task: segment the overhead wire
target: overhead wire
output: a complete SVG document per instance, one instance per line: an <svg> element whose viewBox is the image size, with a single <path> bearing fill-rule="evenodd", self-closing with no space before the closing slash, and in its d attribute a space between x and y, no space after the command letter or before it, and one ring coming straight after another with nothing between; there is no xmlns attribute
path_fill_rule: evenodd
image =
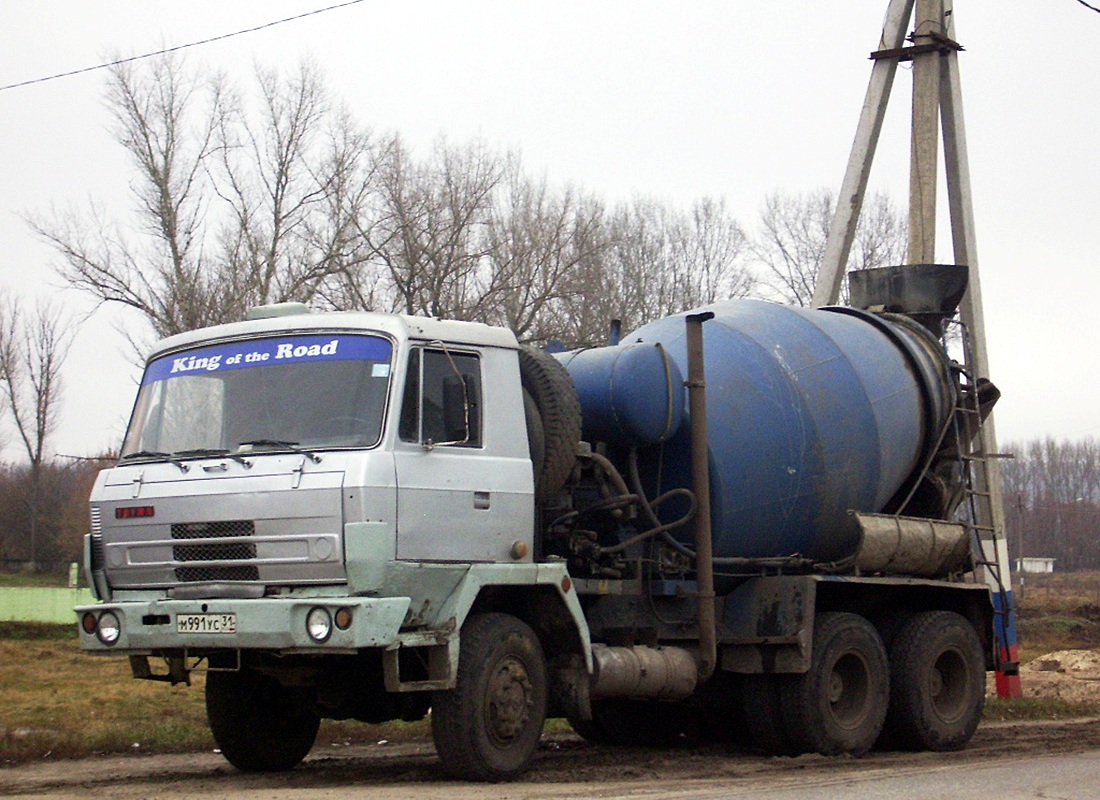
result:
<svg viewBox="0 0 1100 800"><path fill-rule="evenodd" d="M244 29L146 53L86 67L0 86L0 91L4 91L82 74L171 53L255 32L308 17L361 3L365 0L347 0L340 3Z"/></svg>

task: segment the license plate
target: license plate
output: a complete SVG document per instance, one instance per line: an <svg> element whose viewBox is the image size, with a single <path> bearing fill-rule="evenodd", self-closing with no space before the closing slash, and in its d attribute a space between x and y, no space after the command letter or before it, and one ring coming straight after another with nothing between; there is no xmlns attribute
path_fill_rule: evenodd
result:
<svg viewBox="0 0 1100 800"><path fill-rule="evenodd" d="M178 633L232 634L237 632L235 613L197 613L195 614L178 614L176 621Z"/></svg>

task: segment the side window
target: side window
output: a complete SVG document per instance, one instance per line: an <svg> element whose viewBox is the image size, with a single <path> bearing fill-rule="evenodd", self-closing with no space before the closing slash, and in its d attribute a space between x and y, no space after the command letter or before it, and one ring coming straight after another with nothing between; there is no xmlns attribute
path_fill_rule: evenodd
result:
<svg viewBox="0 0 1100 800"><path fill-rule="evenodd" d="M481 387L479 358L475 355L456 353L441 349L417 348L410 353L399 428L400 438L404 441L481 447Z"/></svg>
<svg viewBox="0 0 1100 800"><path fill-rule="evenodd" d="M410 353L409 357L399 425L399 438L404 441L416 442L420 440L419 434L420 372L420 348L414 348Z"/></svg>

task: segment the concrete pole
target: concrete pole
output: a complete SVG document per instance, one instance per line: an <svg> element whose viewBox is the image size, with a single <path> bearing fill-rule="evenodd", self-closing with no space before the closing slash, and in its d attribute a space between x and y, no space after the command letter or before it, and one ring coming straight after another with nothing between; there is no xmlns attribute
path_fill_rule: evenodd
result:
<svg viewBox="0 0 1100 800"><path fill-rule="evenodd" d="M935 263L936 201L938 166L940 78L942 55L938 50L913 54L913 79L908 259L909 264ZM943 12L943 0L916 0L913 38L914 46L935 44L938 37L944 35Z"/></svg>
<svg viewBox="0 0 1100 800"><path fill-rule="evenodd" d="M818 274L811 305L816 308L837 303L866 188L898 62L896 57L875 59L856 133L827 240L825 253ZM896 50L903 46L908 22L912 14L914 0L890 0L877 50Z"/></svg>
<svg viewBox="0 0 1100 800"><path fill-rule="evenodd" d="M967 366L974 378L988 378L989 367L977 250L961 84L957 52L951 49L944 57L940 88L944 139L945 166L955 263L969 266L968 288L960 306L960 316L971 338ZM980 539L980 557L996 561L996 572L984 566L977 570L994 592L995 602L1001 603L999 592L1002 587L1009 592L1007 607L1002 608L1002 658L1010 663L1018 660L1011 581L1011 563L1006 535L1002 480L997 458L998 448L993 414L982 425L976 455L985 458L974 471L976 489L988 497L988 504L977 504L978 525L986 526ZM1005 698L1021 696L1020 678L1016 671L997 673L998 697ZM947 37L955 40L955 30L952 0L944 0Z"/></svg>

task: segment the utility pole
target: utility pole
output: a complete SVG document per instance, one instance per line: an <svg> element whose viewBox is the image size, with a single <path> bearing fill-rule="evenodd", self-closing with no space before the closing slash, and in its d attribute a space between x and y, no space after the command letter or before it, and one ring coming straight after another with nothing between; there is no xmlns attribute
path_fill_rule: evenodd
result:
<svg viewBox="0 0 1100 800"><path fill-rule="evenodd" d="M936 202L939 132L941 54L935 49L928 49L912 54L912 73L913 77L908 240L908 259L910 264L935 264ZM912 39L915 51L933 44L944 39L943 22L943 0L916 0Z"/></svg>
<svg viewBox="0 0 1100 800"><path fill-rule="evenodd" d="M968 267L969 282L959 310L969 340L964 361L972 389L989 375L958 59L962 47L955 40L955 18L952 0L890 0L878 49L871 54L874 64L812 301L814 307L837 303L897 65L902 61L913 61L908 260L910 264L935 264L938 156L939 136L942 129L954 262ZM1020 696L1015 624L1001 482L993 417L989 416L979 430L976 445L968 456L974 483L973 496L984 501L975 504L973 553L977 576L993 589L1002 668L996 676L999 697ZM905 37L911 19L913 33Z"/></svg>

